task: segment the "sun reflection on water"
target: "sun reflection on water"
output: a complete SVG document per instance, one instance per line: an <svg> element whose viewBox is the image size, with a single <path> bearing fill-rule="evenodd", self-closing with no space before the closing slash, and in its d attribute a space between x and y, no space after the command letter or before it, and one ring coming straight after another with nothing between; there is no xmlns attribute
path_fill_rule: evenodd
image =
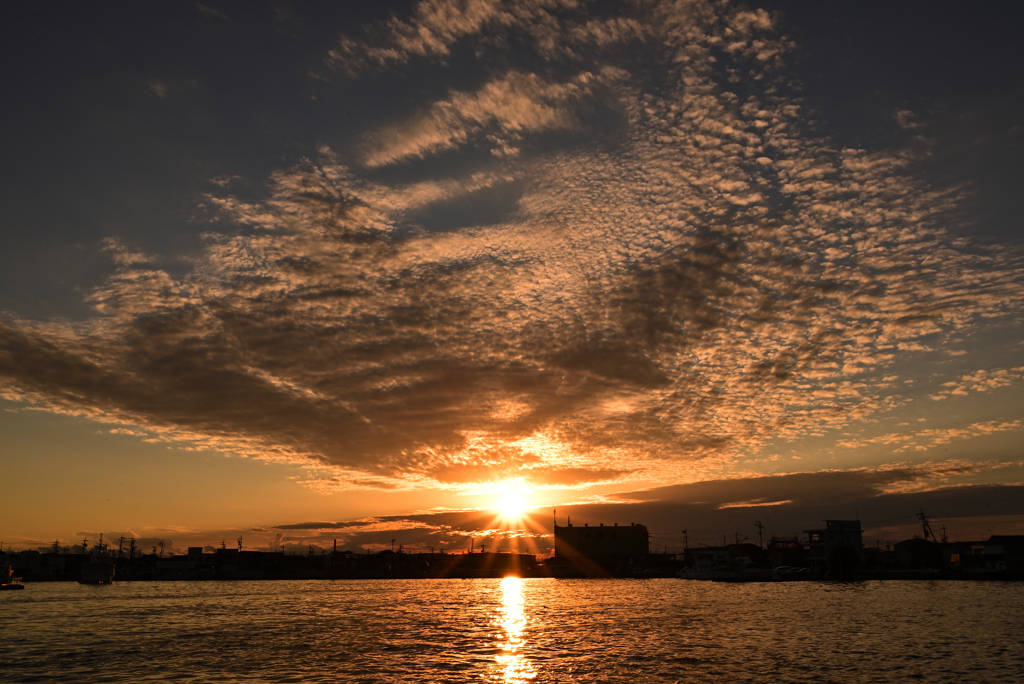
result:
<svg viewBox="0 0 1024 684"><path fill-rule="evenodd" d="M509 684L532 680L538 673L523 653L525 646L525 630L528 623L524 608L523 581L519 577L510 576L504 578L501 583L502 597L502 604L497 621L503 632L499 646L503 650L497 657L498 664L502 667L502 681Z"/></svg>

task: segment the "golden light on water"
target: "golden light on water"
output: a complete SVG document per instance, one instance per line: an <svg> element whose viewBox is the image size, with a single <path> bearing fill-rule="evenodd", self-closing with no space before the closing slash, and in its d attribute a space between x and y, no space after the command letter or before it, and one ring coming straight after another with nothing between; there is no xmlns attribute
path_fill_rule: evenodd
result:
<svg viewBox="0 0 1024 684"><path fill-rule="evenodd" d="M499 645L502 651L496 658L502 669L502 681L510 684L532 680L538 673L522 652L525 648L525 635L527 624L527 618L524 607L523 579L509 575L501 581L502 604L498 618L498 623L502 630L502 641Z"/></svg>

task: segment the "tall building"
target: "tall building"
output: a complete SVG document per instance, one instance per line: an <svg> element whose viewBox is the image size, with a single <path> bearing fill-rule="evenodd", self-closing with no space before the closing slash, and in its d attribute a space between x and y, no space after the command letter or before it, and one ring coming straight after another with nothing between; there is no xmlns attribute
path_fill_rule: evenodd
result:
<svg viewBox="0 0 1024 684"><path fill-rule="evenodd" d="M645 556L649 553L649 535L646 526L632 523L628 526L620 526L616 523L606 527L603 523L595 527L590 527L587 523L582 527L570 525L563 527L554 524L555 558L573 558L604 559L616 557L629 557L633 558Z"/></svg>

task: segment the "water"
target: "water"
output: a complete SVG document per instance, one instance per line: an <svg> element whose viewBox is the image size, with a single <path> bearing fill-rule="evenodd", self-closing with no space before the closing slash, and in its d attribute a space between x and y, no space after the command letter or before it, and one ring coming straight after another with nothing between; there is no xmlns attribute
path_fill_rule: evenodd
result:
<svg viewBox="0 0 1024 684"><path fill-rule="evenodd" d="M29 584L23 592L0 592L0 681L5 682L657 682L1020 682L1024 668L1024 583L910 582L727 584L677 580L570 580L505 578L470 580L123 583L96 587L67 583Z"/></svg>

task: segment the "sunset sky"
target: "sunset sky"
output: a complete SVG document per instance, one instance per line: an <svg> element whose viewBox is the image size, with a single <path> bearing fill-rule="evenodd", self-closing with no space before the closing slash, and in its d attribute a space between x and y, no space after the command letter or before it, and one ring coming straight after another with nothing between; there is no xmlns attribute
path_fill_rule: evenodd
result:
<svg viewBox="0 0 1024 684"><path fill-rule="evenodd" d="M243 537L245 548L305 550L309 544L382 550L393 538L410 549L468 547L471 539L511 548L548 549L553 507L561 522L646 523L657 550L722 539L799 532L830 518L861 518L870 542L905 539L922 508L956 540L1024 532L1024 191L1024 56L1019 48L1020 6L927 2L869 3L425 0L421 2L17 4L4 8L0 286L0 540L18 549L124 536L178 550ZM517 496L530 518L500 518L494 508Z"/></svg>

